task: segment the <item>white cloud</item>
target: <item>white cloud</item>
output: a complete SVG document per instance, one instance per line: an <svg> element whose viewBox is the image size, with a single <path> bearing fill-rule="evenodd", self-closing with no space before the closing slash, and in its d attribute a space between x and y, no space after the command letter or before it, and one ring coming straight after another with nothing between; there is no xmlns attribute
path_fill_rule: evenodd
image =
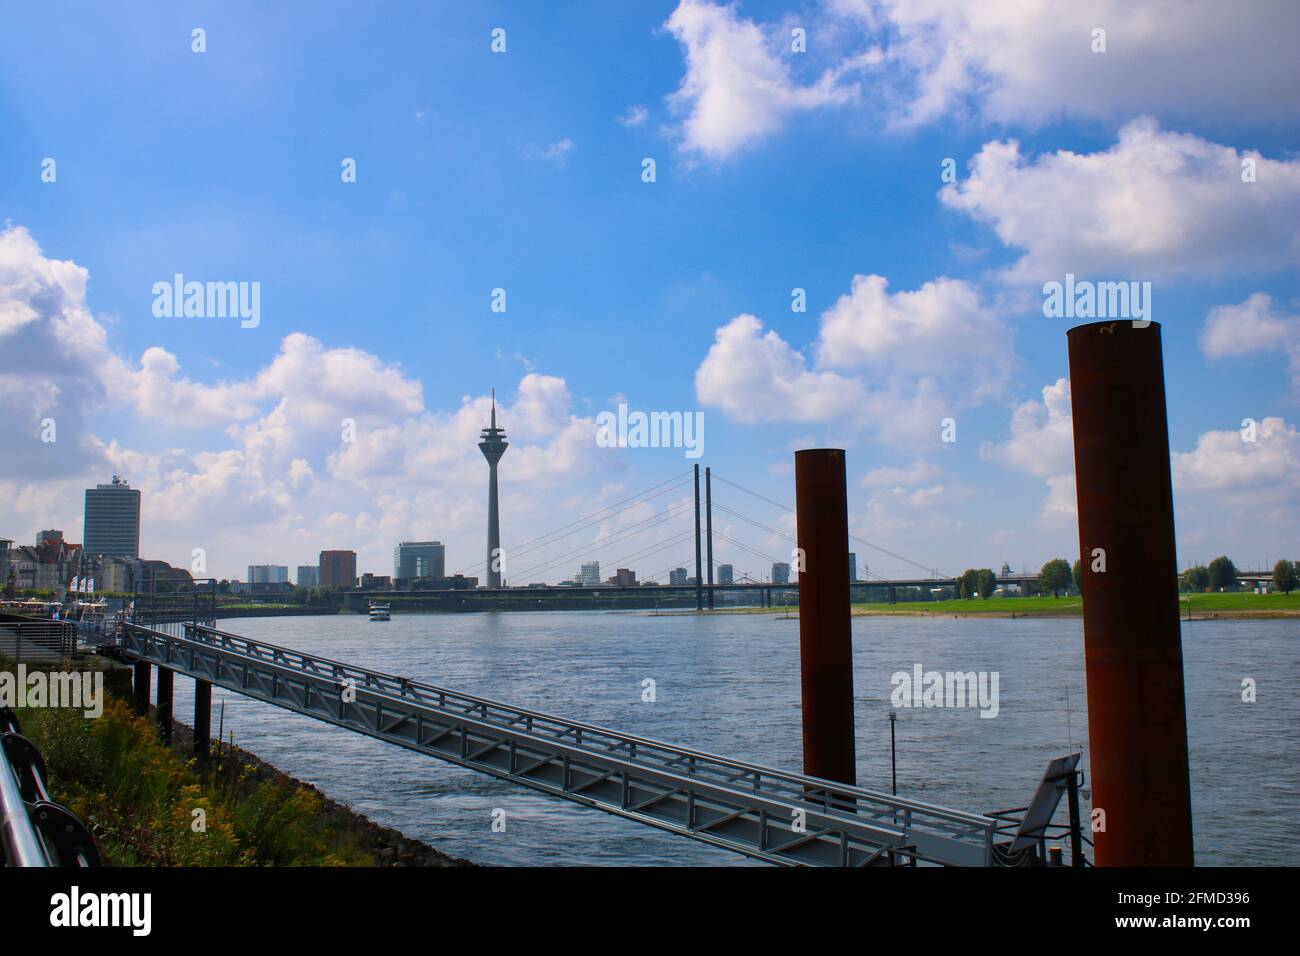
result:
<svg viewBox="0 0 1300 956"><path fill-rule="evenodd" d="M206 549L210 573L241 577L246 563L310 563L322 547L357 549L364 569L386 571L395 539L437 537L449 544L449 565L468 566L479 556L485 509L485 467L476 442L491 410L488 396L468 396L451 412L426 407L421 384L396 365L359 349L331 348L303 333L287 334L273 358L243 378L209 384L184 378L178 358L159 346L147 348L137 369L110 349L107 330L86 305L87 271L73 262L48 259L25 229L0 230L0 397L7 411L0 421L0 496L7 504L2 535L26 540L40 527L62 527L75 540L84 488L116 471L144 492L143 553L188 566L193 547ZM531 373L520 379L514 400L498 402L499 419L510 431L511 446L501 480L508 492L507 543L555 522L557 493L585 488L622 462L617 453L596 447L594 419L573 413L574 402L562 378ZM112 414L111 424L149 436L151 417L176 425L214 427L192 447L137 448L99 436L92 424L100 414ZM58 441L40 442L41 417L57 419ZM355 442L343 441L343 419L355 422ZM590 509L590 495L571 494L575 507Z"/></svg>
<svg viewBox="0 0 1300 956"><path fill-rule="evenodd" d="M985 460L996 461L1037 477L1045 477L1074 470L1070 382L1062 378L1042 389L1042 401L1032 400L1017 405L1013 411L1010 426L1011 436L1006 442L999 444L987 442L982 445L980 453Z"/></svg>
<svg viewBox="0 0 1300 956"><path fill-rule="evenodd" d="M762 332L762 324L754 315L743 314L717 329L714 343L697 370L695 378L696 393L701 402L720 407L731 418L748 424L776 420L799 421L826 421L838 416L853 415L866 397L856 382L832 372L810 370L803 354L790 346L774 331Z"/></svg>
<svg viewBox="0 0 1300 956"><path fill-rule="evenodd" d="M648 117L648 111L643 105L633 105L623 114L618 117L618 122L625 127L631 128L639 126L645 122Z"/></svg>
<svg viewBox="0 0 1300 956"><path fill-rule="evenodd" d="M684 150L723 160L751 143L777 132L791 115L829 105L846 103L856 97L856 88L842 86L834 73L828 71L809 85L802 85L792 75L789 62L780 50L789 48L788 34L779 40L767 37L758 24L739 15L735 6L711 3L707 0L682 0L664 25L684 48L686 71L678 90L669 98L670 106L683 117L679 131Z"/></svg>
<svg viewBox="0 0 1300 956"><path fill-rule="evenodd" d="M869 428L886 440L914 444L939 436L942 418L1002 394L1015 359L1009 329L980 301L977 290L963 282L940 278L914 291L887 292L887 280L878 276L855 276L850 290L821 316L819 337L811 348L813 362L753 316L743 314L717 330L715 342L696 373L696 394L703 403L718 406L731 418L749 424L767 421L823 422L847 429Z"/></svg>
<svg viewBox="0 0 1300 956"><path fill-rule="evenodd" d="M1071 526L1077 519L1077 499L1076 478L1073 473L1047 476L1046 480L1048 487L1048 495L1039 517L1039 526L1055 528Z"/></svg>
<svg viewBox="0 0 1300 956"><path fill-rule="evenodd" d="M925 377L940 376L951 383L955 377L964 380L969 393L978 399L1000 391L1014 362L1010 330L1004 322L982 302L978 289L966 282L942 277L923 284L918 290L889 293L887 279L878 275L855 275L849 292L838 299L822 316L817 352L819 366L839 368L866 367Z"/></svg>
<svg viewBox="0 0 1300 956"><path fill-rule="evenodd" d="M937 466L917 458L910 466L902 467L887 466L874 469L863 476L862 484L867 487L884 487L907 488L936 480L942 472Z"/></svg>
<svg viewBox="0 0 1300 956"><path fill-rule="evenodd" d="M947 0L829 0L831 14L857 19L873 35L862 42L884 44L878 97L888 105L894 125L913 126L969 114L994 123L1040 123L1061 116L1108 120L1149 113L1174 119L1293 120L1300 112L1300 100L1278 92L1300 88L1300 59L1295 56L1294 37L1300 34L1300 7L1288 2L1238 4L1228 14L1218 2L1091 0L1087 3L1063 3L1058 0L985 0L960 4ZM1106 30L1106 53L1093 53L1093 31Z"/></svg>
<svg viewBox="0 0 1300 956"><path fill-rule="evenodd" d="M1042 389L1042 401L1030 400L1017 405L1012 412L1009 438L1003 443L985 442L980 449L981 458L996 462L1045 480L1048 487L1048 496L1040 513L1039 524L1045 527L1062 527L1076 514L1071 398L1069 379L1062 378Z"/></svg>
<svg viewBox="0 0 1300 956"><path fill-rule="evenodd" d="M1215 307L1209 312L1200 339L1200 346L1205 356L1216 359L1277 351L1283 351L1288 355L1293 386L1300 387L1300 316L1279 314L1274 308L1272 298L1265 293L1254 293L1240 304Z"/></svg>
<svg viewBox="0 0 1300 956"><path fill-rule="evenodd" d="M571 152L576 148L576 144L570 139L565 137L540 149L530 149L534 155L554 165L558 168L563 168L567 165Z"/></svg>
<svg viewBox="0 0 1300 956"><path fill-rule="evenodd" d="M1206 432L1200 436L1193 451L1172 454L1173 473L1176 487L1190 491L1233 492L1250 493L1246 500L1256 500L1262 494L1272 498L1278 495L1293 496L1300 490L1300 432L1279 417L1266 417L1257 424L1254 442L1244 440L1242 432L1237 430Z"/></svg>
<svg viewBox="0 0 1300 956"><path fill-rule="evenodd" d="M1064 150L1027 159L1016 141L987 143L974 158L969 177L941 189L942 203L992 227L1003 244L1026 253L1006 274L1013 281L1039 282L1062 278L1067 272L1144 280L1187 275L1201 277L1292 268L1300 261L1300 161L1277 161L1218 145L1192 135L1161 131L1153 120L1143 119L1125 125L1116 144L1103 152L1080 154ZM1241 161L1248 155L1257 160L1257 182L1243 183Z"/></svg>

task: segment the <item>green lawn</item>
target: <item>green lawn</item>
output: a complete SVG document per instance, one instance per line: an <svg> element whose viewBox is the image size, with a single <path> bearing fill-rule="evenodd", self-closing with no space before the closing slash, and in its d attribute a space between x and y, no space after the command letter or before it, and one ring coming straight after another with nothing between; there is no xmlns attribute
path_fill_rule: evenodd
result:
<svg viewBox="0 0 1300 956"><path fill-rule="evenodd" d="M1078 596L1063 596L1059 598L1036 596L1032 597L999 597L987 599L888 603L861 603L852 605L856 614L897 614L920 613L956 614L1024 614L1038 616L1063 615L1081 615L1082 599ZM1226 612L1232 614L1251 613L1300 612L1300 593L1259 595L1244 592L1180 595L1180 610L1185 617L1190 596L1192 616L1198 616Z"/></svg>

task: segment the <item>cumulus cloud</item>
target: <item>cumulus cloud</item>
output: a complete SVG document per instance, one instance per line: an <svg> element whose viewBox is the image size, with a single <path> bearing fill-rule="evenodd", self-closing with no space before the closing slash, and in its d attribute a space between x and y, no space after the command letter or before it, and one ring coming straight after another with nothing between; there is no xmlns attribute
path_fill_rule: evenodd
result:
<svg viewBox="0 0 1300 956"><path fill-rule="evenodd" d="M0 398L5 412L0 417L0 445L7 453L0 456L0 476L13 475L55 477L76 471L99 459L99 449L84 440L84 422L91 409L106 399L104 377L109 361L104 330L85 304L88 271L71 261L47 258L33 237L22 226L0 229ZM52 434L54 441L42 440Z"/></svg>
<svg viewBox="0 0 1300 956"><path fill-rule="evenodd" d="M1206 356L1214 359L1280 351L1287 353L1293 385L1300 389L1300 316L1279 313L1275 310L1272 298L1265 293L1254 293L1240 304L1220 306L1210 310L1200 337L1200 347Z"/></svg>
<svg viewBox="0 0 1300 956"><path fill-rule="evenodd" d="M1291 268L1300 262L1300 161L1271 160L1189 135L1161 130L1153 120L1141 118L1124 126L1114 147L1085 155L1064 150L1027 159L1016 141L987 143L973 159L969 177L941 189L942 203L990 226L1004 245L1025 253L1006 275L1010 280L1037 282L1060 278L1066 273L1140 279L1249 273ZM1242 159L1255 160L1257 182L1242 182Z"/></svg>
<svg viewBox="0 0 1300 956"><path fill-rule="evenodd" d="M1060 116L1107 120L1148 113L1176 119L1292 120L1300 113L1300 101L1276 91L1300 88L1300 63L1294 55L1292 38L1300 32L1300 7L1282 1L1238 5L1229 16L1214 2L1094 0L1084 4L1039 0L983 0L977 3L954 3L949 0L828 0L829 13L864 26L863 46L883 46L876 95L888 105L892 122L900 127L932 123L954 116L970 116L997 123L1041 123ZM1105 29L1106 52L1095 54L1093 30Z"/></svg>
<svg viewBox="0 0 1300 956"><path fill-rule="evenodd" d="M1199 437L1194 451L1172 454L1172 464L1176 487L1192 491L1260 493L1273 497L1280 493L1294 497L1300 489L1300 432L1280 417L1266 417L1256 424L1255 441L1246 441L1242 431L1236 430L1206 432Z"/></svg>
<svg viewBox="0 0 1300 956"><path fill-rule="evenodd" d="M826 421L838 416L852 415L865 399L865 393L858 383L833 372L811 370L803 354L788 344L773 329L763 333L761 320L744 313L717 329L713 344L696 372L695 385L698 398L705 404L720 407L731 419L750 424L774 420L799 421Z"/></svg>
<svg viewBox="0 0 1300 956"><path fill-rule="evenodd" d="M714 159L727 158L745 146L777 132L791 115L852 100L857 94L856 88L843 85L831 70L805 86L792 75L790 63L782 51L789 49L789 34L769 37L757 23L740 16L735 6L700 0L682 0L664 25L683 47L687 69L678 90L669 97L669 104L682 119L679 131L682 149Z"/></svg>
<svg viewBox="0 0 1300 956"><path fill-rule="evenodd" d="M38 527L63 527L74 536L84 488L116 471L144 494L143 552L188 566L192 548L205 549L209 572L238 577L252 560L310 563L322 547L354 548L371 570L384 570L395 538L429 536L450 542L449 561L472 564L484 521L483 462L476 441L491 412L488 395L467 396L451 411L427 407L421 384L396 364L359 349L333 348L302 332L286 335L269 361L242 378L208 384L185 376L178 359L160 346L149 347L136 366L111 349L107 329L86 306L87 270L73 262L47 258L25 228L0 231L0 396L7 414L0 417L0 498L6 501L7 536L27 538ZM511 448L502 480L510 489L510 519L553 521L556 491L595 480L605 470L621 467L613 454L596 446L594 419L573 412L574 400L562 378L529 372L520 380L513 400L498 402L499 420L511 430ZM97 431L111 425L131 428L159 416L174 425L215 427L193 447L132 447ZM41 421L55 419L57 442L41 442ZM466 536L476 544L456 549Z"/></svg>
<svg viewBox="0 0 1300 956"><path fill-rule="evenodd" d="M819 365L838 368L867 367L926 377L941 376L951 382L954 375L967 381L967 391L977 399L999 392L1013 364L1009 327L981 301L979 290L965 281L940 278L925 283L917 290L889 293L887 279L878 275L856 275L849 290L822 317L817 352Z"/></svg>
<svg viewBox="0 0 1300 956"><path fill-rule="evenodd" d="M1010 437L1003 443L985 442L980 449L980 457L1046 480L1049 494L1040 513L1040 524L1051 527L1061 526L1076 514L1071 398L1069 379L1062 378L1043 388L1041 400L1031 400L1018 404L1013 410L1010 425Z"/></svg>
<svg viewBox="0 0 1300 956"><path fill-rule="evenodd" d="M665 25L683 47L686 73L669 103L684 117L679 130L685 149L719 159L776 132L795 113L833 105L862 104L857 121L907 129L961 118L999 124L1042 124L1062 117L1119 122L1150 114L1169 121L1290 122L1300 115L1300 100L1276 92L1300 87L1300 61L1294 55L1292 38L1300 32L1300 6L1280 0L1242 5L1228 16L1214 2L1095 0L1086 4L1064 4L1051 0L982 0L978 3L955 3L950 0L824 0L817 16L803 18L822 73L812 80L792 76L789 22L763 24L741 16L736 6L701 0L682 0ZM1097 29L1104 30L1105 52L1095 52Z"/></svg>
<svg viewBox="0 0 1300 956"><path fill-rule="evenodd" d="M985 442L981 447L981 455L985 460L996 461L1037 477L1044 477L1072 471L1074 466L1070 385L1068 379L1060 378L1055 383L1042 387L1042 400L1031 400L1018 404L1012 412L1009 439L1002 443Z"/></svg>
<svg viewBox="0 0 1300 956"><path fill-rule="evenodd" d="M940 278L914 291L889 292L883 276L855 276L849 291L821 316L819 336L810 349L813 361L752 315L740 315L717 330L714 343L696 372L696 394L703 403L720 407L731 419L750 424L767 421L820 422L870 428L883 438L912 444L939 434L941 420L961 408L981 403L1002 393L1015 360L1009 329L981 302L977 291L967 283Z"/></svg>

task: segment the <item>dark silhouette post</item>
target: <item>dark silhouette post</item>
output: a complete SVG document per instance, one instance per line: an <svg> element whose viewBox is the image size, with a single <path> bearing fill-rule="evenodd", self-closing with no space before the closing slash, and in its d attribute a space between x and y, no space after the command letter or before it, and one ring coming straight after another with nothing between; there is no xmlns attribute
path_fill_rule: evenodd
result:
<svg viewBox="0 0 1300 956"><path fill-rule="evenodd" d="M1190 866L1194 861L1172 494L1160 325L1135 328L1130 320L1083 325L1068 332L1082 581L1093 808L1104 813L1104 828L1094 832L1096 864L1113 866Z"/></svg>
<svg viewBox="0 0 1300 956"><path fill-rule="evenodd" d="M147 714L149 705L151 674L151 664L144 660L139 660L134 663L133 684L134 708L138 714L143 715Z"/></svg>
<svg viewBox="0 0 1300 956"><path fill-rule="evenodd" d="M703 611L703 586L701 548L700 505L700 472L699 467L697 463L694 467L695 527L695 547L696 589L697 611Z"/></svg>
<svg viewBox="0 0 1300 956"><path fill-rule="evenodd" d="M713 546L711 495L711 468L705 468L706 516L706 560L708 591L708 606L711 611L715 608Z"/></svg>
<svg viewBox="0 0 1300 956"><path fill-rule="evenodd" d="M160 729L162 742L166 745L170 745L172 737L173 692L174 672L167 667L158 666L156 718Z"/></svg>
<svg viewBox="0 0 1300 956"><path fill-rule="evenodd" d="M206 756L209 751L211 732L210 728L211 720L211 683L197 678L195 682L194 701L195 706L193 751L197 755Z"/></svg>
<svg viewBox="0 0 1300 956"><path fill-rule="evenodd" d="M800 591L800 647L804 764L805 774L850 784L856 783L848 564L848 530L845 459L842 449L808 449L795 452L797 542L803 557L798 579Z"/></svg>

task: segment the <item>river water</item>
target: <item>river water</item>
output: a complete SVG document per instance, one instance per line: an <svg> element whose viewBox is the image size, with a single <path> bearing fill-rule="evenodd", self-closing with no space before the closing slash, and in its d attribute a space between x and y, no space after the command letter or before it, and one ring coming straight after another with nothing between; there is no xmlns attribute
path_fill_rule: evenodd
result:
<svg viewBox="0 0 1300 956"><path fill-rule="evenodd" d="M592 611L396 615L385 624L359 616L236 619L222 625L230 631L346 662L581 721L787 770L801 770L797 620L759 614L659 615ZM862 786L888 791L890 784L888 719L892 674L914 670L998 672L998 716L982 719L978 707L900 709L897 726L898 791L901 796L977 813L1026 805L1049 759L1080 749L1088 766L1082 626L1080 619L878 618L853 619L858 779ZM213 733L222 700L226 732L235 731L236 743L375 820L450 853L487 865L736 865L752 860L560 800L259 702L214 687ZM1300 864L1300 775L1296 760L1300 730L1300 623L1292 620L1190 622L1183 627L1196 854L1199 865ZM192 681L176 681L176 715L192 718ZM1242 702L1242 678L1255 679L1258 701ZM643 679L655 680L655 702L642 702ZM495 809L505 810L505 832L491 829Z"/></svg>

